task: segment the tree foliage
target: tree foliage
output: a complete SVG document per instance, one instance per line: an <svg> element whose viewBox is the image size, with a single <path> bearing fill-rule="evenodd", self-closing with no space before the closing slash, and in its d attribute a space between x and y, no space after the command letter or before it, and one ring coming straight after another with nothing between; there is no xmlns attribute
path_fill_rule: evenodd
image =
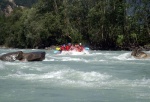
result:
<svg viewBox="0 0 150 102"><path fill-rule="evenodd" d="M85 44L89 44L93 49L112 49L123 48L128 47L134 45L145 45L150 43L150 4L149 0L135 0L131 1L119 0L38 0L38 2L30 8L24 8L24 9L17 7L13 12L11 16L5 17L1 11L0 14L0 37L4 39L0 39L0 45L5 45L9 47L26 48L42 48L47 47L52 45L68 43L77 43L81 42ZM1 8L4 8L6 2L1 2L0 5ZM24 0L14 0L21 3L20 4L24 3ZM37 0L31 0L28 4L31 4Z"/></svg>

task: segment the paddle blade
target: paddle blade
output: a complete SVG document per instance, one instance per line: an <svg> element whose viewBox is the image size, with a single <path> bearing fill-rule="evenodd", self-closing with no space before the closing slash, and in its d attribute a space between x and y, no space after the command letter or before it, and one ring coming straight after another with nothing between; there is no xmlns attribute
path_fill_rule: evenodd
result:
<svg viewBox="0 0 150 102"><path fill-rule="evenodd" d="M87 47L83 48L86 50L91 50Z"/></svg>
<svg viewBox="0 0 150 102"><path fill-rule="evenodd" d="M53 52L56 54L61 52L57 50L56 50Z"/></svg>

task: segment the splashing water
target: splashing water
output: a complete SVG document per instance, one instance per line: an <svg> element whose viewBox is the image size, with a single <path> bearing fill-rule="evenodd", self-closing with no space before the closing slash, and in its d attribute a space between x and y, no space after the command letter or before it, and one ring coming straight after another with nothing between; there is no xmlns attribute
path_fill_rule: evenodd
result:
<svg viewBox="0 0 150 102"><path fill-rule="evenodd" d="M0 97L1 101L18 101L27 102L25 101L39 102L43 101L43 99L47 102L51 101L54 102L91 102L93 101L98 102L102 101L113 102L150 102L150 70L149 66L150 66L149 60L138 60L130 56L131 52L125 51L90 51L89 54L79 54L75 53L70 55L71 54L55 54L51 51L46 50L46 59L41 62L21 62L17 61L13 62L4 62L0 61L0 92L1 90ZM0 50L1 54L6 52L10 52L12 50L7 49L3 50ZM20 96L19 100L17 97ZM23 51L28 51L27 49Z"/></svg>

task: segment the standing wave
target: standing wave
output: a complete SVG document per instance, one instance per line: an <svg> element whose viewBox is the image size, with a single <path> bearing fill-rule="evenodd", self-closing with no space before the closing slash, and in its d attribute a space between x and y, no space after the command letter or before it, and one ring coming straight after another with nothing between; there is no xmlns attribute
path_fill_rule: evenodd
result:
<svg viewBox="0 0 150 102"><path fill-rule="evenodd" d="M59 86L74 87L91 88L101 88L105 89L129 87L145 87L150 88L150 79L140 79L134 80L122 79L116 78L111 75L109 75L105 73L101 73L93 71L89 72L78 71L70 69L64 69L62 70L52 71L47 73L33 74L27 74L20 71L14 74L10 74L6 76L1 77L0 79L14 79L30 81L35 82L45 83L50 85Z"/></svg>

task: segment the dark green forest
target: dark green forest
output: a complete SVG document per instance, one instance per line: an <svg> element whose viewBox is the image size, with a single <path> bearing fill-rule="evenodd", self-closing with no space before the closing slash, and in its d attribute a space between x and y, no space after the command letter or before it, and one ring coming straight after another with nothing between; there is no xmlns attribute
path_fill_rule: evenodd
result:
<svg viewBox="0 0 150 102"><path fill-rule="evenodd" d="M19 48L43 48L48 47L54 45L60 45L66 43L77 43L81 42L92 49L108 50L127 49L133 46L139 46L150 45L150 0L40 0L36 3L31 6L31 5L36 0L29 0L33 2L29 2L29 6L24 8L18 7L14 8L13 12L10 16L6 17L2 10L0 11L0 44L8 47ZM1 1L0 5L1 9L4 8L6 6ZM21 2L19 3L23 5L26 0L15 0Z"/></svg>

